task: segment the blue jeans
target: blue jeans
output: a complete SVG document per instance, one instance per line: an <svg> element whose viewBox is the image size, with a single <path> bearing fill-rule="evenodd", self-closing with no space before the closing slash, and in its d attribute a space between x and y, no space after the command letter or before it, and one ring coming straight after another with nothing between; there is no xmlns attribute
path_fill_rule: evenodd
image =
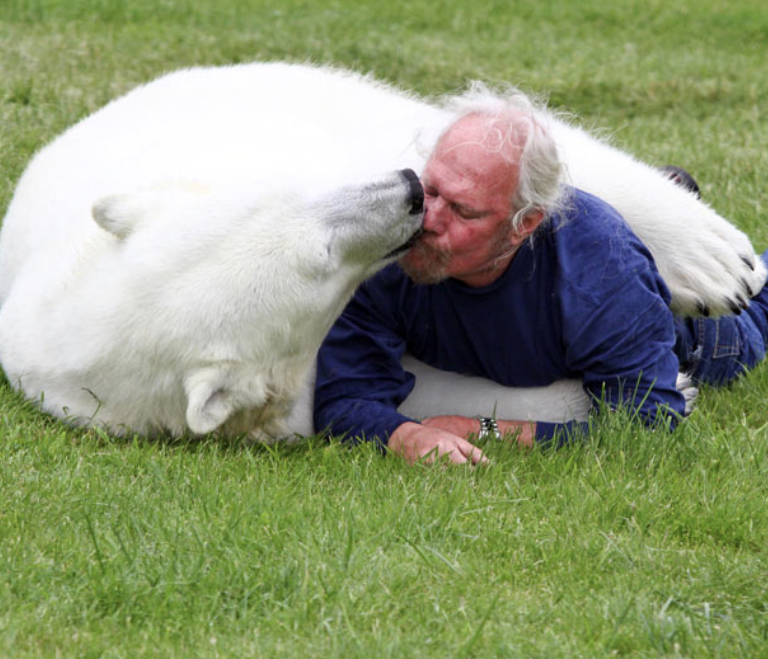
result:
<svg viewBox="0 0 768 659"><path fill-rule="evenodd" d="M702 318L675 318L677 338L674 350L680 360L680 370L691 375L694 381L715 385L726 384L762 361L765 356L768 343L768 284L751 300L748 308L739 315L721 317L716 319ZM768 265L768 250L761 257Z"/></svg>

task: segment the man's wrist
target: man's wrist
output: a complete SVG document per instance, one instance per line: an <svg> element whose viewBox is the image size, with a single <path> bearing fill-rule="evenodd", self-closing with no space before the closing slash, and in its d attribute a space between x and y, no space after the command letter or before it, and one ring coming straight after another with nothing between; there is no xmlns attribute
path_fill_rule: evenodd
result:
<svg viewBox="0 0 768 659"><path fill-rule="evenodd" d="M514 421L502 420L498 422L500 430L500 436L506 441L512 441L524 446L531 447L535 440L537 424L532 421Z"/></svg>

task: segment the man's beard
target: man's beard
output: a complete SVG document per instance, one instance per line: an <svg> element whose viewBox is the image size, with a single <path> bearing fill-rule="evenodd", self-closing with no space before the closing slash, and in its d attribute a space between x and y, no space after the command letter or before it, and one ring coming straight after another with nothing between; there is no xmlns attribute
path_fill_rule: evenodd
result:
<svg viewBox="0 0 768 659"><path fill-rule="evenodd" d="M421 237L411 249L399 259L399 264L406 274L417 284L436 284L448 278L447 271L451 255L451 250L437 248L427 244Z"/></svg>
<svg viewBox="0 0 768 659"><path fill-rule="evenodd" d="M398 262L403 271L417 284L438 284L449 277L448 272L453 252L449 249L435 247L425 242L425 237L421 236L410 250L403 255ZM515 255L520 246L510 246L509 237L509 226L501 225L491 240L493 246L486 270L490 271L502 267L506 269L509 263L509 258Z"/></svg>

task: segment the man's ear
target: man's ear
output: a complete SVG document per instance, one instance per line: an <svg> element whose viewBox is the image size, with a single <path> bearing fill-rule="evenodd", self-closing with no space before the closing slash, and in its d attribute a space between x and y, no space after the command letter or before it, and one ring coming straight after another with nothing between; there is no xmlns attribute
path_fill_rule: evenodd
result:
<svg viewBox="0 0 768 659"><path fill-rule="evenodd" d="M522 218L517 228L512 230L510 238L510 244L517 246L526 240L539 226L545 217L545 213L539 209L534 209L527 212Z"/></svg>

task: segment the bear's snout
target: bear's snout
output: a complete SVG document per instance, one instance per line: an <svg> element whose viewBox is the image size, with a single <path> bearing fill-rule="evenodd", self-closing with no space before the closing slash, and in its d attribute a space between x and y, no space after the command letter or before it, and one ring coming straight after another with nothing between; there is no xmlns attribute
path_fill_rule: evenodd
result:
<svg viewBox="0 0 768 659"><path fill-rule="evenodd" d="M423 211L424 201L424 192L418 176L412 169L404 169L400 171L400 173L408 183L410 187L409 196L408 198L411 205L410 215L415 215L419 214Z"/></svg>

